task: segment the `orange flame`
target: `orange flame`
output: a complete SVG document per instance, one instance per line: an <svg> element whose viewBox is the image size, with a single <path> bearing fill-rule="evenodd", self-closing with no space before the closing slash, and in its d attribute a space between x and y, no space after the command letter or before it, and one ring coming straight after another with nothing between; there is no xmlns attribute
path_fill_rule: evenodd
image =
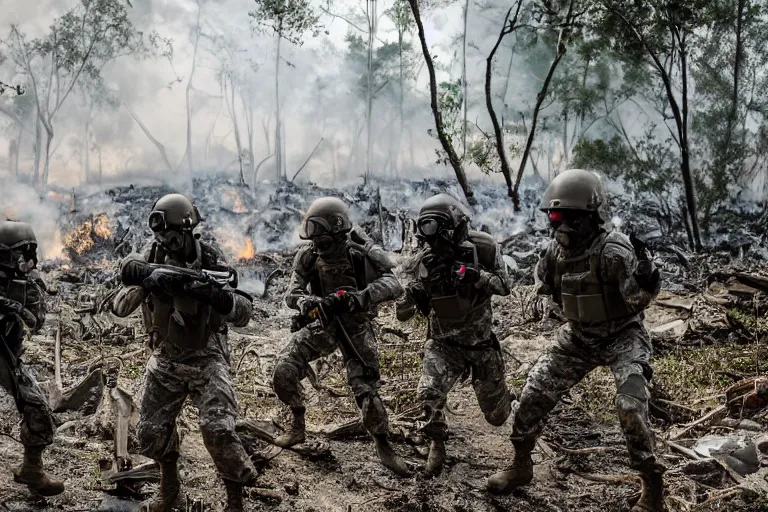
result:
<svg viewBox="0 0 768 512"><path fill-rule="evenodd" d="M231 211L238 214L243 213L247 213L248 210L243 202L241 197L239 193L233 190L226 190L222 192L222 196L227 200L226 203L231 204Z"/></svg>
<svg viewBox="0 0 768 512"><path fill-rule="evenodd" d="M237 260L249 260L255 258L255 248L253 243L250 238L246 237L245 242L245 247L241 248L237 255Z"/></svg>
<svg viewBox="0 0 768 512"><path fill-rule="evenodd" d="M104 239L108 239L112 237L112 233L109 228L108 223L108 217L104 214L102 214L97 217L93 229L94 234L100 238Z"/></svg>
<svg viewBox="0 0 768 512"><path fill-rule="evenodd" d="M85 221L81 226L75 228L64 236L64 246L69 249L80 255L95 247L96 243L95 238L106 240L111 238L112 234L108 226L109 220L106 214L101 214L92 221L90 220Z"/></svg>

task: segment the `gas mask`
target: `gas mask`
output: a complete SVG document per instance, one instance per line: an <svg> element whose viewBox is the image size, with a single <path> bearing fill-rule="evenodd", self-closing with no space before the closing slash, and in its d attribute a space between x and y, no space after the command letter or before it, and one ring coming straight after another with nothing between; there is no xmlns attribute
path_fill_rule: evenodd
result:
<svg viewBox="0 0 768 512"><path fill-rule="evenodd" d="M25 275L36 268L37 261L37 245L31 243L11 248L6 246L0 246L0 268L6 268L11 274L18 275Z"/></svg>
<svg viewBox="0 0 768 512"><path fill-rule="evenodd" d="M343 239L338 236L322 235L311 239L318 256L326 258L334 255L342 245Z"/></svg>
<svg viewBox="0 0 768 512"><path fill-rule="evenodd" d="M327 258L334 255L343 244L343 242L346 238L346 233L335 232L327 220L321 217L313 217L306 220L304 229L306 234L306 238L311 240L314 248L319 256Z"/></svg>
<svg viewBox="0 0 768 512"><path fill-rule="evenodd" d="M192 232L193 226L190 217L184 219L185 225L181 226L169 225L166 221L165 213L161 211L154 211L150 214L148 225L153 232L156 240L168 251L172 253L180 253L185 249L192 238Z"/></svg>
<svg viewBox="0 0 768 512"><path fill-rule="evenodd" d="M441 253L452 253L457 233L452 224L447 216L435 214L431 214L423 216L418 219L417 229L418 229L417 237L427 243L432 249Z"/></svg>
<svg viewBox="0 0 768 512"><path fill-rule="evenodd" d="M561 246L567 249L572 249L576 248L581 244L589 240L597 231L598 227L591 213L578 210L549 210L549 217L550 225L553 230L553 236Z"/></svg>

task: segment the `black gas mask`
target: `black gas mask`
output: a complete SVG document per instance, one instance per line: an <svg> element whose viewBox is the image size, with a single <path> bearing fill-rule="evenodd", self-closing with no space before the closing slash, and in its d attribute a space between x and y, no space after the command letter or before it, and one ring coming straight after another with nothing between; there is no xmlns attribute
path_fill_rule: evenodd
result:
<svg viewBox="0 0 768 512"><path fill-rule="evenodd" d="M590 240L599 229L599 224L596 219L595 215L591 212L579 210L550 210L548 214L550 225L553 230L553 236L561 246L567 249L573 249Z"/></svg>
<svg viewBox="0 0 768 512"><path fill-rule="evenodd" d="M462 235L461 229L456 230L449 216L435 213L421 216L417 222L417 237L425 242L434 250L442 252L452 252L455 245L461 242L466 237Z"/></svg>
<svg viewBox="0 0 768 512"><path fill-rule="evenodd" d="M37 244L31 243L23 243L10 247L0 244L0 269L5 271L10 274L16 276L25 275L35 269L38 261L37 256Z"/></svg>
<svg viewBox="0 0 768 512"><path fill-rule="evenodd" d="M317 254L321 257L327 257L332 256L342 247L347 235L346 233L335 233L327 220L321 217L313 217L306 220L305 228L306 238L310 239Z"/></svg>
<svg viewBox="0 0 768 512"><path fill-rule="evenodd" d="M172 253L182 253L194 239L192 232L193 226L190 218L184 218L184 225L180 226L171 225L167 223L165 212L161 211L153 211L149 217L149 226L153 233L156 240L167 250Z"/></svg>

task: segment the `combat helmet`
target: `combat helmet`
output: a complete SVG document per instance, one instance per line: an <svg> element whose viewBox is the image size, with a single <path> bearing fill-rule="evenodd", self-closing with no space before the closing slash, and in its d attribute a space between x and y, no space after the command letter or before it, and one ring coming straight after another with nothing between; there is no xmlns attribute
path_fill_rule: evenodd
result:
<svg viewBox="0 0 768 512"><path fill-rule="evenodd" d="M322 236L333 236L347 233L351 231L352 227L352 223L349 216L349 209L346 203L335 197L322 197L315 200L310 206L303 217L300 238L306 240Z"/></svg>
<svg viewBox="0 0 768 512"><path fill-rule="evenodd" d="M455 198L442 192L426 200L420 210L417 222L418 236L428 240L439 235L455 243L460 243L468 237L470 216L463 204Z"/></svg>
<svg viewBox="0 0 768 512"><path fill-rule="evenodd" d="M601 180L596 174L582 169L571 169L562 172L551 181L545 192L539 207L541 211L547 212L551 210L579 210L597 213L602 218L606 204L606 197Z"/></svg>
<svg viewBox="0 0 768 512"><path fill-rule="evenodd" d="M38 243L34 232L30 224L24 222L10 221L0 221L0 266L9 268L14 270L19 269L25 272L34 268L37 262L37 251ZM32 267L28 269L22 268L25 264ZM21 265L19 265L19 260L18 255L21 255ZM33 261L34 265L28 265L28 261Z"/></svg>
<svg viewBox="0 0 768 512"><path fill-rule="evenodd" d="M174 193L163 196L155 203L148 219L150 229L155 233L171 229L192 230L200 223L201 217L197 208L188 198L180 194Z"/></svg>

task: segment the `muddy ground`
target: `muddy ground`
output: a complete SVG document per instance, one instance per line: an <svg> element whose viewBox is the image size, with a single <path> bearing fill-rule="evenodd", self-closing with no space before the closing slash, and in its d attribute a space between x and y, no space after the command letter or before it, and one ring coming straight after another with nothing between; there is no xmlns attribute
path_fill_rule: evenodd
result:
<svg viewBox="0 0 768 512"><path fill-rule="evenodd" d="M307 458L286 450L263 464L258 489L248 491L248 510L296 511L627 511L640 490L638 481L600 482L601 476L630 475L622 436L613 412L613 383L607 371L597 371L574 390L553 413L535 452L536 482L508 497L494 497L484 492L484 478L511 461L510 422L497 429L485 423L468 382L459 385L449 397L450 436L447 468L441 476L430 480L418 474L410 479L396 479L378 463L372 444L366 437L329 438L324 432L357 418L357 410L346 387L339 358L333 356L316 368L319 382L317 389L305 382L309 397L308 426L314 440L330 439L330 455ZM654 396L664 396L668 407L666 421L653 418L664 462L669 468L668 509L750 511L768 510L764 490L740 491L720 500L719 492L737 485L720 467L705 485L689 474L691 461L669 449L662 440L679 431L681 424L701 416L722 401L722 392L732 379L717 372L729 368L744 377L768 370L768 354L758 332L764 315L758 308L754 342L747 325L738 330L727 319L730 305L710 306L695 289L685 295L664 293L650 311L646 322L652 328L682 319L682 326L653 335L657 353ZM54 287L46 330L28 340L24 359L44 386L52 386L56 329L61 320L64 388L81 380L92 363L104 360L117 376L116 386L140 401L144 365L150 354L137 315L120 322L103 310L115 285L113 263L101 262L86 269L77 265L46 267L43 276ZM18 416L9 397L0 396L0 510L132 510L142 495L152 494L156 484L132 485L135 496L118 498L108 495L116 487L105 481L112 461L114 417L106 392L95 414L71 412L56 415L60 431L45 458L50 471L66 480L67 490L60 497L38 499L13 481L9 471L21 461ZM278 350L289 335L290 313L279 304L287 279L275 279L265 298L256 299L252 324L230 334L232 369L243 417L285 421L287 412L270 391L270 374ZM417 470L425 463L427 446L413 426L420 349L426 331L423 318L399 325L390 307L384 307L379 322L384 382L381 393L389 407L396 447ZM559 322L549 317L528 286L521 286L509 297L495 299L495 326L507 355L509 385L518 392L530 365L548 345ZM224 490L201 440L194 409L188 404L178 422L183 435L181 471L190 510L223 510ZM568 454L562 450L598 447L590 454ZM274 265L285 269L290 257L274 256ZM703 428L678 441L682 444L703 434ZM138 455L130 455L134 467L147 461ZM271 453L264 443L255 443L256 451ZM729 432L725 426L709 432Z"/></svg>

